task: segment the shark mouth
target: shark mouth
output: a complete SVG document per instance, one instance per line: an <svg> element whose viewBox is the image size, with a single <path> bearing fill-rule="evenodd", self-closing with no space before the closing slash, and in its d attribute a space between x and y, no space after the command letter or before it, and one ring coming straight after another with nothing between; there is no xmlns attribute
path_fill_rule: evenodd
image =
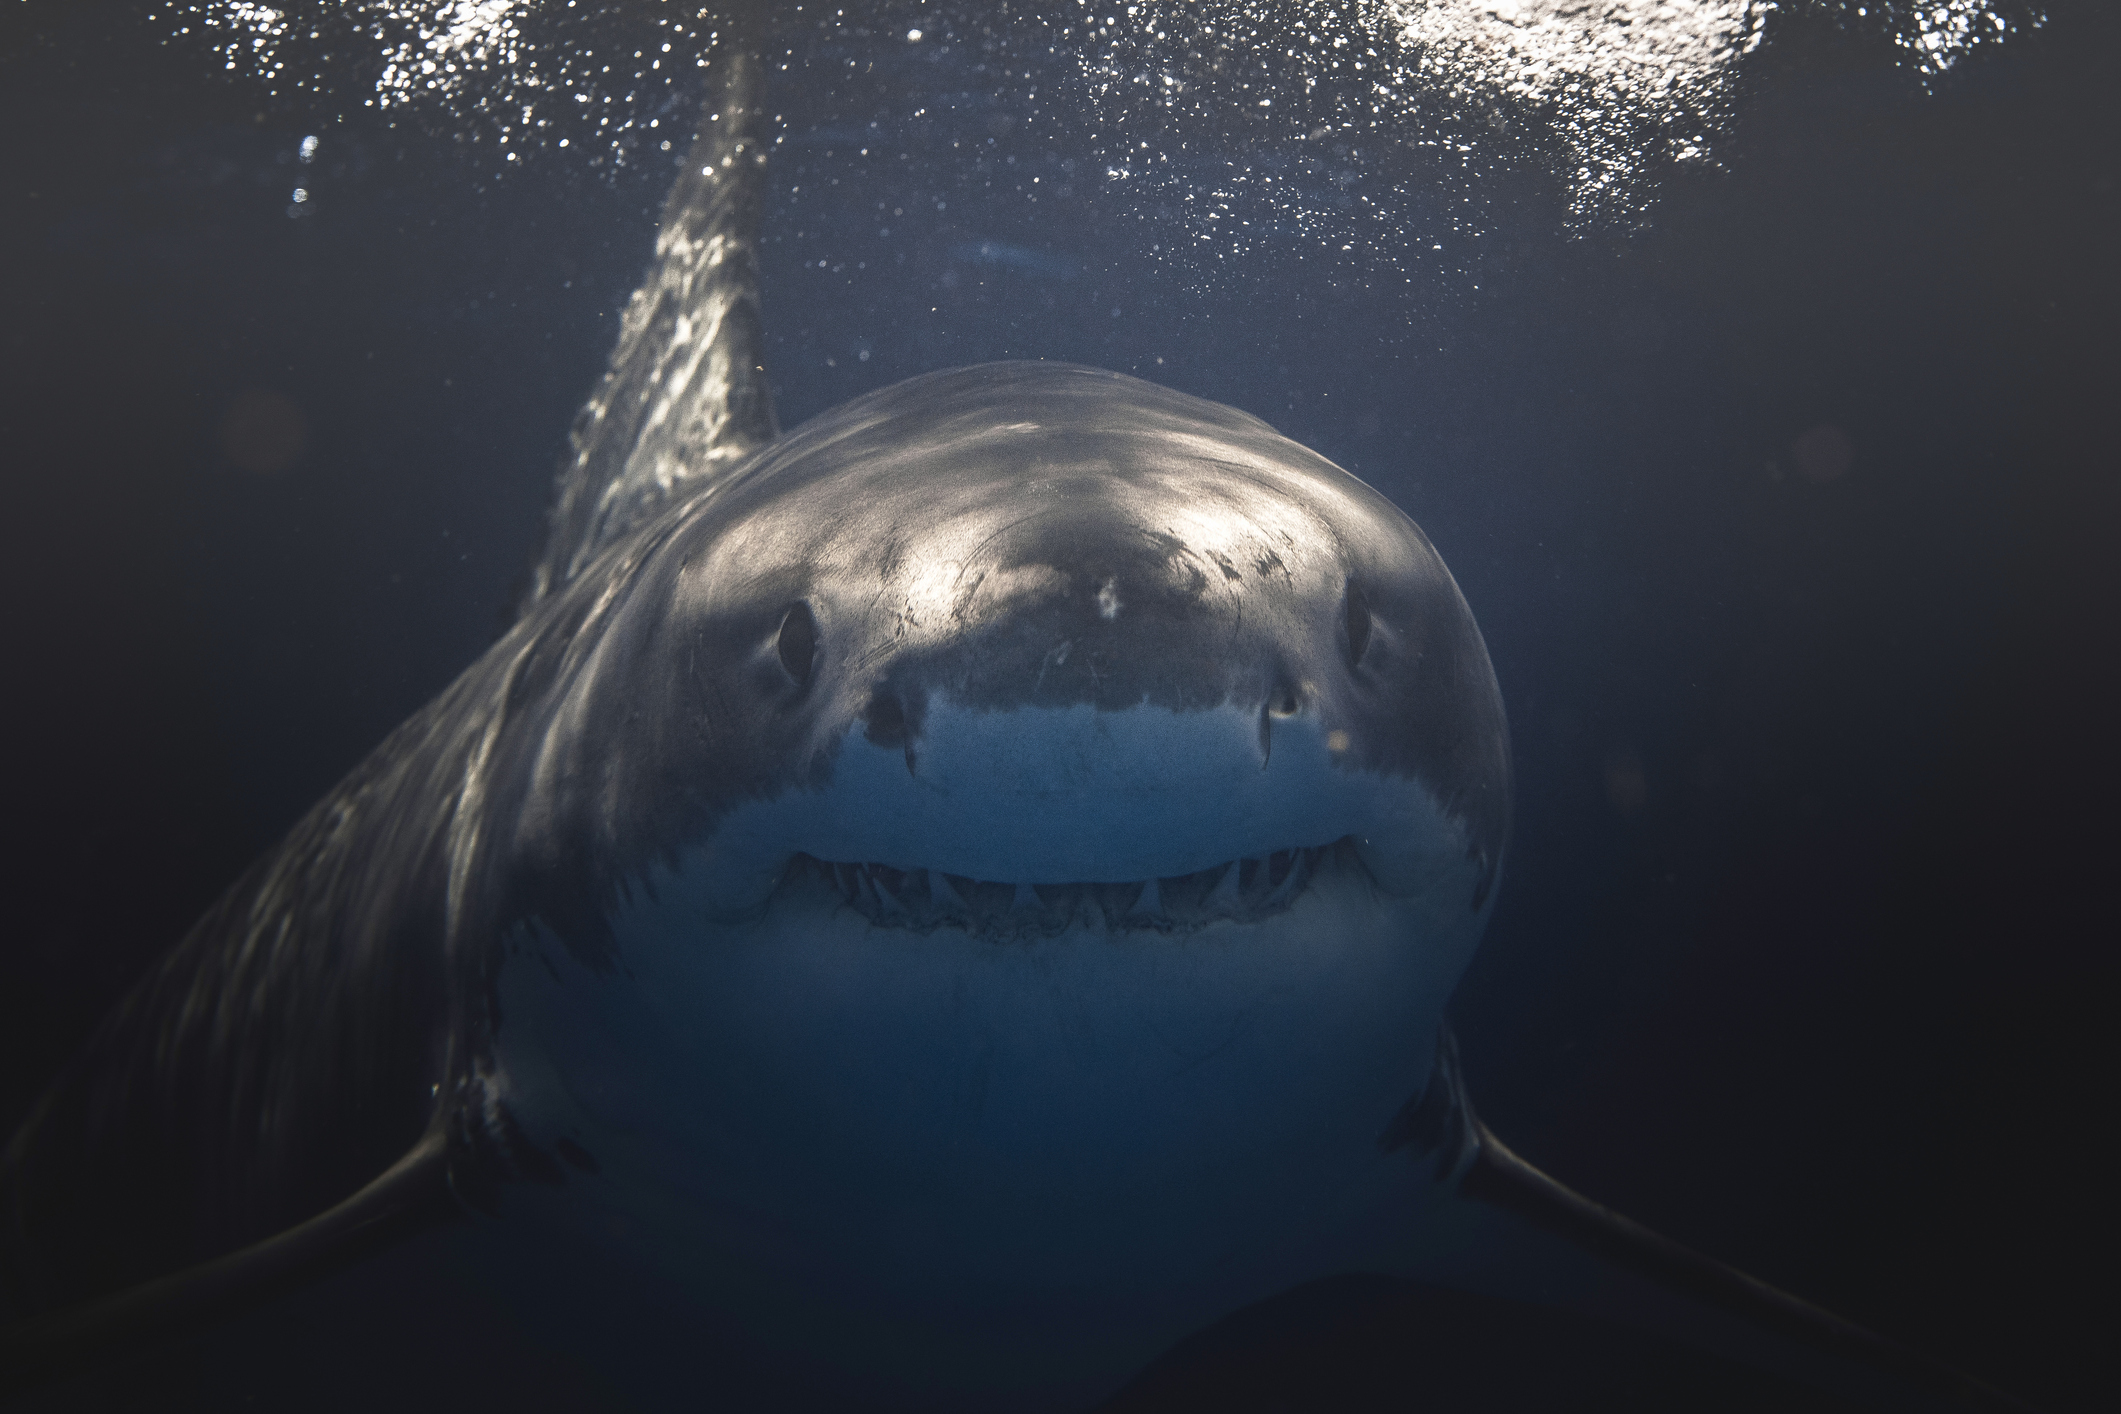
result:
<svg viewBox="0 0 2121 1414"><path fill-rule="evenodd" d="M1251 923L1288 909L1322 868L1360 866L1349 838L1325 846L1289 849L1231 861L1184 875L1118 883L1037 884L984 881L930 869L903 870L883 864L830 862L799 854L791 874L823 882L874 926L924 931L947 927L996 938L1051 937L1078 927L1116 932L1139 930L1165 933L1194 930L1219 922Z"/></svg>

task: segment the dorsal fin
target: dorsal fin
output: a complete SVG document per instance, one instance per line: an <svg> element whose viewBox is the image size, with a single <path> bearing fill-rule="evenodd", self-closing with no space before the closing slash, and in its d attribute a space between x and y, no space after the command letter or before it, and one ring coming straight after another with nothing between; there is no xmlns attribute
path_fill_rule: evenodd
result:
<svg viewBox="0 0 2121 1414"><path fill-rule="evenodd" d="M558 477L549 539L522 607L525 611L564 586L607 545L676 499L706 485L779 431L764 370L764 338L758 303L757 241L765 187L768 120L762 104L763 64L734 43L715 58L697 137L666 201L651 270L629 301L607 372L577 418L571 436L573 455Z"/></svg>

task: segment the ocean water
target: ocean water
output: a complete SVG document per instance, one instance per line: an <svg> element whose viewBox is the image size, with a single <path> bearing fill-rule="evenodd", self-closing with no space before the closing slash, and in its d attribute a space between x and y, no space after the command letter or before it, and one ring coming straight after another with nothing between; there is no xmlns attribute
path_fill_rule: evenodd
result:
<svg viewBox="0 0 2121 1414"><path fill-rule="evenodd" d="M2113 1264L2098 1158L2112 1139L2112 978L2121 494L2115 447L2116 20L2096 5L1627 3L777 6L767 51L776 135L761 250L769 371L784 427L917 372L1010 357L1112 368L1250 411L1379 488L1421 523L1458 579L1492 653L1513 729L1517 816L1493 924L1452 1005L1470 1087L1490 1127L1545 1170L1663 1232L2059 1410L2112 1397L2109 1319L2084 1295ZM700 100L698 59L725 18L687 5L22 3L0 42L0 271L10 772L8 927L0 932L0 1127L11 1127L128 983L315 799L494 640L525 583L570 422L602 369ZM1182 1352L1138 1397L1150 1407L1383 1407L1413 1385L1447 1408L1813 1408L1815 1398L1553 1315L1463 1297L1314 1291ZM406 1330L385 1267L362 1279L330 1371L281 1352L282 1327L150 1354L53 1407L587 1406L500 1330ZM715 1403L711 1369L672 1403Z"/></svg>

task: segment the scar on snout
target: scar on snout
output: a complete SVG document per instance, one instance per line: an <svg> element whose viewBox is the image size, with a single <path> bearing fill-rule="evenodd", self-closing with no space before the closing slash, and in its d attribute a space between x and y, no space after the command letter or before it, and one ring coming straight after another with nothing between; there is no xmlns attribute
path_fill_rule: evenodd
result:
<svg viewBox="0 0 2121 1414"><path fill-rule="evenodd" d="M1041 687L1048 670L1065 663L1072 648L1072 640L1064 640L1046 654L1038 674L1037 685Z"/></svg>
<svg viewBox="0 0 2121 1414"><path fill-rule="evenodd" d="M1108 621L1115 619L1122 605L1118 596L1115 578L1108 578L1103 583L1098 593L1097 600L1101 618Z"/></svg>

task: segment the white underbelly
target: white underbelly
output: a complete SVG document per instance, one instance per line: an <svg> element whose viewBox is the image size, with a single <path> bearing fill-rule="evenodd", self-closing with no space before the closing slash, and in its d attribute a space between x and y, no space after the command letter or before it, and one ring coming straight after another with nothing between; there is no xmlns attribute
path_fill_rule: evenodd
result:
<svg viewBox="0 0 2121 1414"><path fill-rule="evenodd" d="M620 968L593 972L550 937L528 939L501 976L498 1085L533 1142L577 1144L597 1165L560 1187L510 1193L514 1213L569 1230L568 1250L603 1254L644 1275L626 1284L734 1324L752 1346L845 1367L849 1389L901 1388L921 1399L1051 1396L1058 1406L1113 1386L1172 1341L1246 1303L1334 1271L1385 1269L1425 1179L1407 1152L1386 1155L1378 1136L1427 1079L1442 1002L1472 940L1422 934L1424 916L1347 877L1322 881L1266 923L1171 934L1082 930L1017 942L877 927L828 896L785 898L755 924L709 928L675 879L619 919Z"/></svg>

